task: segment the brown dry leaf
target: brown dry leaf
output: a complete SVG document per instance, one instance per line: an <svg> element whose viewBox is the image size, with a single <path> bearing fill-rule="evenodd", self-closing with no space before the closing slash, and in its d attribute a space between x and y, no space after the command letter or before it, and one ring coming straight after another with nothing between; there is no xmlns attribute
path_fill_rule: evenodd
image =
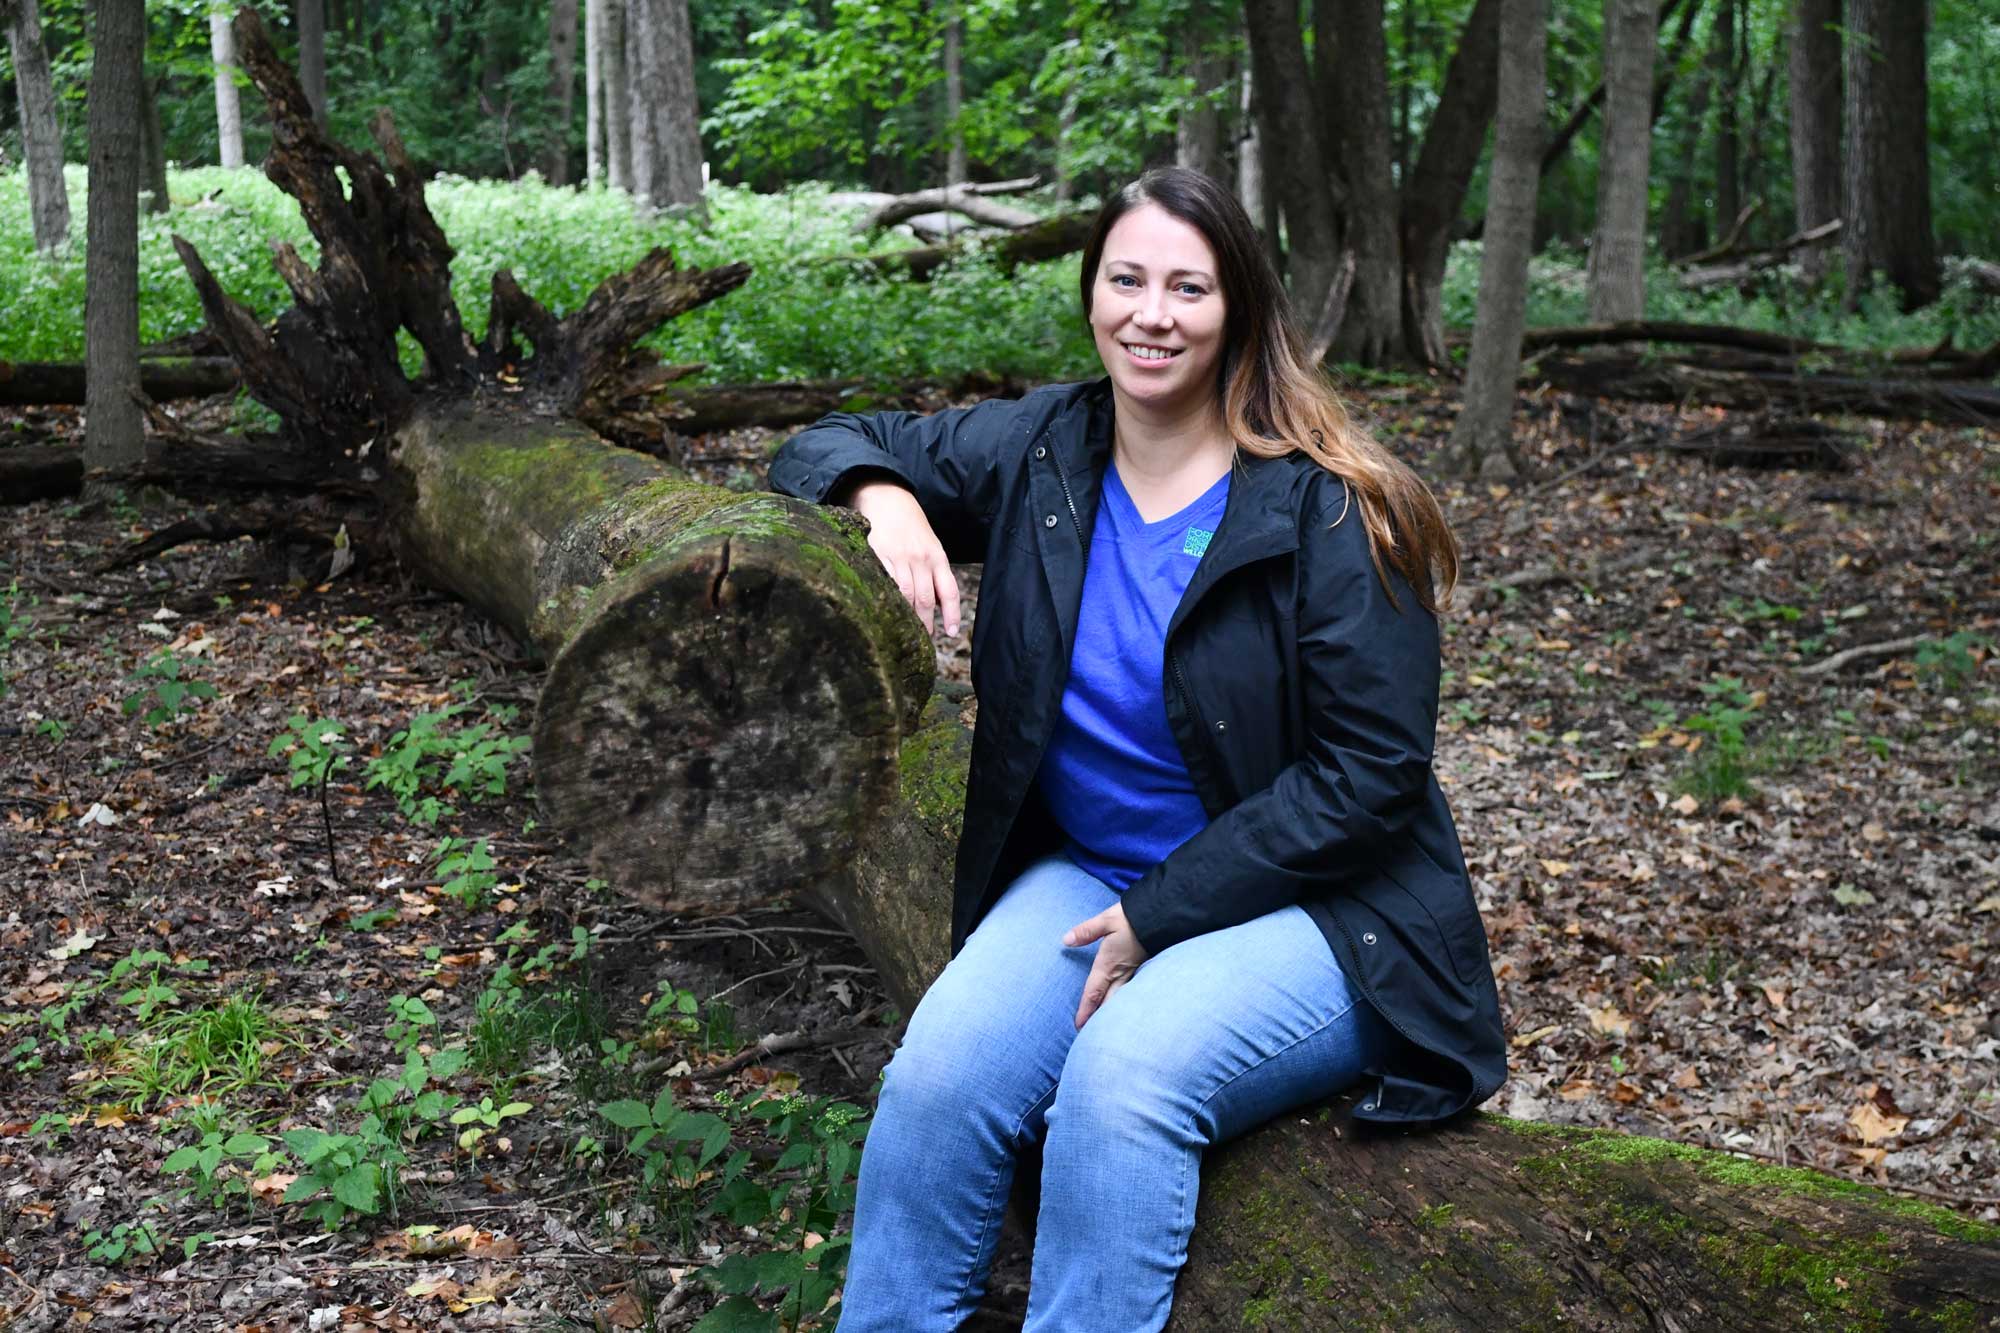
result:
<svg viewBox="0 0 2000 1333"><path fill-rule="evenodd" d="M1612 1099L1621 1104L1629 1105L1641 1101L1645 1094L1641 1088L1627 1080L1621 1078L1616 1083L1610 1094Z"/></svg>
<svg viewBox="0 0 2000 1333"><path fill-rule="evenodd" d="M1787 991L1781 987L1770 983L1763 983L1761 989L1766 999L1773 1007L1781 1012L1786 1011Z"/></svg>
<svg viewBox="0 0 2000 1333"><path fill-rule="evenodd" d="M1594 1030L1603 1035L1618 1037L1623 1037L1628 1033L1633 1020L1613 1005L1589 1011L1591 1025Z"/></svg>
<svg viewBox="0 0 2000 1333"><path fill-rule="evenodd" d="M1559 860L1547 859L1541 859L1540 864L1545 873L1552 877L1560 877L1568 873L1573 867L1573 863Z"/></svg>
<svg viewBox="0 0 2000 1333"><path fill-rule="evenodd" d="M1513 1037L1511 1044L1517 1050L1531 1046L1544 1039L1561 1031L1561 1024L1550 1024Z"/></svg>
<svg viewBox="0 0 2000 1333"><path fill-rule="evenodd" d="M1861 834L1864 840L1871 843L1877 843L1883 841L1886 835L1884 829L1880 824L1872 821L1864 824L1861 830Z"/></svg>
<svg viewBox="0 0 2000 1333"><path fill-rule="evenodd" d="M521 1277L517 1271L506 1271L482 1274L464 1291L461 1303L454 1306L455 1309L481 1304L492 1303L519 1284Z"/></svg>
<svg viewBox="0 0 2000 1333"><path fill-rule="evenodd" d="M434 1299L446 1302L457 1301L463 1292L462 1285L449 1277L439 1276L422 1279L404 1289L406 1294L419 1299Z"/></svg>
<svg viewBox="0 0 2000 1333"><path fill-rule="evenodd" d="M123 1104L102 1104L93 1109L93 1125L98 1128L121 1127L127 1124L132 1113L129 1107Z"/></svg>
<svg viewBox="0 0 2000 1333"><path fill-rule="evenodd" d="M271 1201L281 1199L286 1190L297 1180L296 1173L275 1172L252 1181L251 1188L256 1196Z"/></svg>
<svg viewBox="0 0 2000 1333"><path fill-rule="evenodd" d="M1566 1100L1579 1100L1592 1095L1595 1090L1594 1086L1589 1079L1570 1079L1560 1089L1560 1096Z"/></svg>
<svg viewBox="0 0 2000 1333"><path fill-rule="evenodd" d="M1674 1087L1686 1090L1690 1090L1702 1086L1702 1082L1697 1071L1691 1065L1676 1072L1668 1080Z"/></svg>
<svg viewBox="0 0 2000 1333"><path fill-rule="evenodd" d="M1909 1121L1909 1116L1884 1114L1872 1099L1861 1103L1850 1112L1848 1123L1865 1144L1873 1144L1900 1134Z"/></svg>
<svg viewBox="0 0 2000 1333"><path fill-rule="evenodd" d="M624 1329L638 1329L647 1321L636 1295L628 1289L603 1312L602 1319L612 1327Z"/></svg>
<svg viewBox="0 0 2000 1333"><path fill-rule="evenodd" d="M1692 815L1700 809L1700 802L1690 794L1685 794L1670 805L1672 809L1683 815Z"/></svg>

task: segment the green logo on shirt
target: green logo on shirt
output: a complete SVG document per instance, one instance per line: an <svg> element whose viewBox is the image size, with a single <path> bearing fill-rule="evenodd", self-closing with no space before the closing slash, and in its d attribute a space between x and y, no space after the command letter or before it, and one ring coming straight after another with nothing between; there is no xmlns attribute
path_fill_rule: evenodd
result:
<svg viewBox="0 0 2000 1333"><path fill-rule="evenodd" d="M1187 532L1182 549L1183 554L1199 557L1205 553L1214 534L1209 530L1191 527Z"/></svg>

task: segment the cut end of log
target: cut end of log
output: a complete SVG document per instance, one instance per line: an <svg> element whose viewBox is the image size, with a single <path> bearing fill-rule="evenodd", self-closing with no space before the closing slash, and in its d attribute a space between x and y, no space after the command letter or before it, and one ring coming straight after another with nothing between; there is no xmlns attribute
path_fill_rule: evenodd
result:
<svg viewBox="0 0 2000 1333"><path fill-rule="evenodd" d="M931 648L871 555L865 565L814 508L773 496L718 508L646 553L593 604L552 665L536 721L537 787L544 811L583 846L595 870L627 894L661 911L717 911L757 904L815 882L845 864L899 789L898 750L924 701L934 666Z"/></svg>

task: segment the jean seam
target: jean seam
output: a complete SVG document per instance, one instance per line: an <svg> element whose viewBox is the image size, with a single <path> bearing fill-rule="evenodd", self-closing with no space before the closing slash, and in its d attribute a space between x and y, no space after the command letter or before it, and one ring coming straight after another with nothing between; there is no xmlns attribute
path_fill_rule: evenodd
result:
<svg viewBox="0 0 2000 1333"><path fill-rule="evenodd" d="M988 1202L983 1211L982 1228L960 1285L952 1300L952 1317L958 1317L965 1302L966 1294L979 1267L979 1256L985 1252L987 1238L993 1229L995 1215L1003 1214L1007 1203L1004 1199L996 1201L991 1197L993 1180L998 1175L997 1171L991 1174L987 1185ZM1039 1095L1017 1119L1009 1138L1015 1147L1009 1151L1018 1165L1018 1146L1023 1128L1037 1106L1047 1100L1058 1084L1051 1083L1050 1089Z"/></svg>

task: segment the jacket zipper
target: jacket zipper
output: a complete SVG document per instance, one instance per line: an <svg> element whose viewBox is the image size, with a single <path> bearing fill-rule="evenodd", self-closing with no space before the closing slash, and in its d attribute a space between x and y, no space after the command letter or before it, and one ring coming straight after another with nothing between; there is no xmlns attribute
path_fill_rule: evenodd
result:
<svg viewBox="0 0 2000 1333"><path fill-rule="evenodd" d="M1357 967L1352 979L1358 984L1377 1012L1412 1046L1429 1051L1429 1047L1417 1041L1410 1033L1379 999L1372 985L1366 977L1363 968ZM1358 966L1362 960L1355 938L1346 921L1334 912L1333 917L1339 927ZM1475 1093L1482 1091L1480 1080L1474 1077ZM1381 1110L1379 1093L1372 1109Z"/></svg>
<svg viewBox="0 0 2000 1333"><path fill-rule="evenodd" d="M1087 543L1087 539L1081 528L1080 518L1074 503L1070 486L1067 479L1066 470L1062 463L1059 450L1052 455L1057 466L1059 481L1066 503L1072 518L1073 527L1078 531L1080 542Z"/></svg>

